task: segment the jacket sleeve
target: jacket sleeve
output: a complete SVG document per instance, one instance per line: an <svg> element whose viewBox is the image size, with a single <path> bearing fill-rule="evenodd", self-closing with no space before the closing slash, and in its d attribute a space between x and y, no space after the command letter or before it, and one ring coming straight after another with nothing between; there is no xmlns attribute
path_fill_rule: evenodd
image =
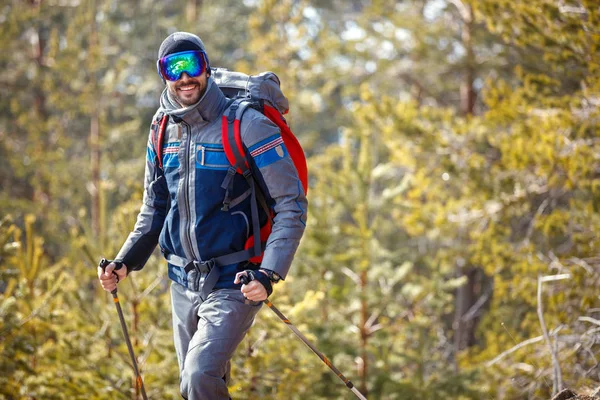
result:
<svg viewBox="0 0 600 400"><path fill-rule="evenodd" d="M243 126L246 115L242 121L242 136L255 165L258 169L261 176L259 180L264 185L269 197L273 199L275 216L273 220L272 231L268 239L261 267L275 271L284 279L287 275L305 228L307 215L307 200L297 171L283 141L278 127L265 117L256 112L251 112L252 118L248 118L247 129Z"/></svg>
<svg viewBox="0 0 600 400"><path fill-rule="evenodd" d="M152 130L149 136L147 149L143 201L141 208L138 214L136 223L132 231L129 235L115 259L122 262L127 266L128 272L135 270L141 270L151 255L156 246L167 214L169 194L165 178L162 173L158 173L155 163L156 154L152 144Z"/></svg>

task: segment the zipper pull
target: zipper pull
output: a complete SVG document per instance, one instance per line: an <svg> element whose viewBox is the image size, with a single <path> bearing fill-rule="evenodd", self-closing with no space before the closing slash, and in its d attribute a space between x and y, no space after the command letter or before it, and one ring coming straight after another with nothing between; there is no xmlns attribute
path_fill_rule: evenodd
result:
<svg viewBox="0 0 600 400"><path fill-rule="evenodd" d="M203 167L205 164L205 146L201 145L200 144L201 154L201 161L200 163Z"/></svg>

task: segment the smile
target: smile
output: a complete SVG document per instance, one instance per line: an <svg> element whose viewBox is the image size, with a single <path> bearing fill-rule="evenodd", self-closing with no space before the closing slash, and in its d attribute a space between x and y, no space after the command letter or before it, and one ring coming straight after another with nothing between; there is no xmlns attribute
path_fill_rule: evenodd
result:
<svg viewBox="0 0 600 400"><path fill-rule="evenodd" d="M193 84L194 85L188 85L182 86L177 90L186 91L191 91L197 88L197 85Z"/></svg>

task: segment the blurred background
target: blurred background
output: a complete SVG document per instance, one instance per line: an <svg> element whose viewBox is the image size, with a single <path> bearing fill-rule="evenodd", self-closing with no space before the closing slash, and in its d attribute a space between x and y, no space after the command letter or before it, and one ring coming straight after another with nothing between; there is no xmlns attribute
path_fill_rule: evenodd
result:
<svg viewBox="0 0 600 400"><path fill-rule="evenodd" d="M600 384L600 239L600 6L597 0L320 0L226 0L215 2L196 0L2 0L0 10L0 399L136 399L131 366L112 299L97 283L96 267L100 257L113 258L135 222L141 199L146 139L163 85L156 72L156 53L163 38L177 29L196 33L204 40L212 65L253 74L268 70L275 71L292 106L287 119L307 152L310 180L308 226L289 278L277 287L272 300L369 399L548 399L564 386L588 393ZM234 358L231 392L234 399L350 399L354 396L328 368L303 345L271 311L265 308ZM142 272L133 274L118 289L150 399L179 399L177 364L172 342L170 304L165 264L157 252Z"/></svg>

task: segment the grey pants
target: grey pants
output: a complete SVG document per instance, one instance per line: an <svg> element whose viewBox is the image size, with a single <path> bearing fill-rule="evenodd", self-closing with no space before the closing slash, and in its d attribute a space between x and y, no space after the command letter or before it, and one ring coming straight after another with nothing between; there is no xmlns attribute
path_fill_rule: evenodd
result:
<svg viewBox="0 0 600 400"><path fill-rule="evenodd" d="M226 381L229 374L230 360L236 348L245 336L262 304L253 302L246 303L242 293L236 289L222 289L212 292L203 303L198 292L189 290L173 281L171 289L174 341L180 369L180 390L183 397L189 400L225 400L230 399Z"/></svg>

